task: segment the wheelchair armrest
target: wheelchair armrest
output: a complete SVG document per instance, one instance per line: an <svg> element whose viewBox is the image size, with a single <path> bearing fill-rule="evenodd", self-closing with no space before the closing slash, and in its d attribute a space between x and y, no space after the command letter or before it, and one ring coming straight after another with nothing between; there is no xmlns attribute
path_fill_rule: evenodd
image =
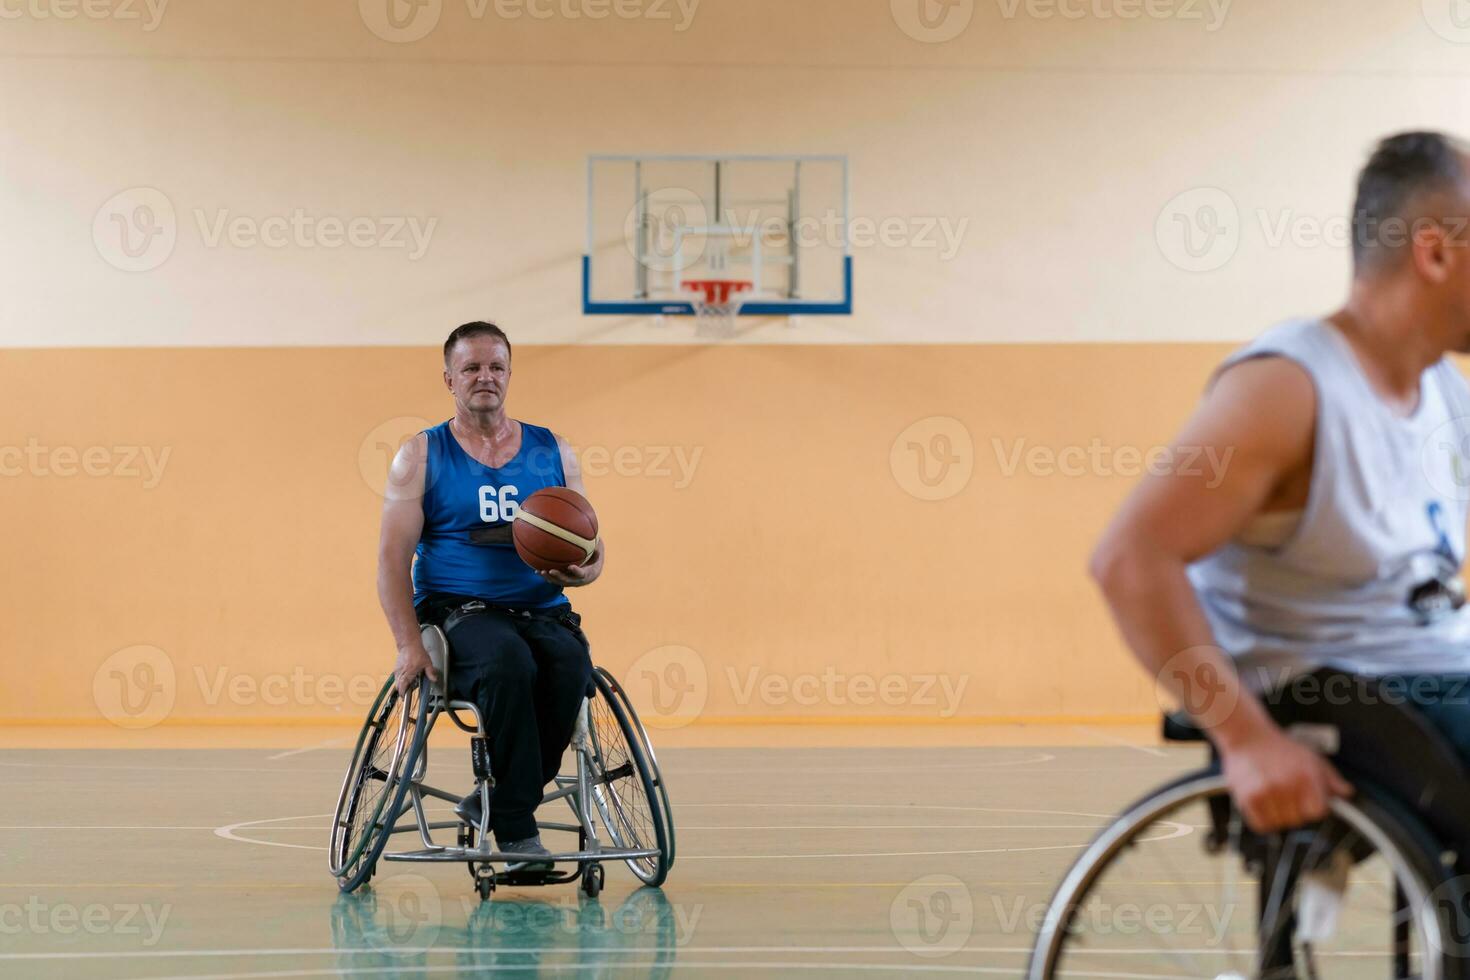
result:
<svg viewBox="0 0 1470 980"><path fill-rule="evenodd" d="M439 626L430 624L421 627L421 640L430 660L439 676L439 681L434 686L434 693L442 698L447 698L447 690L449 663L449 645L446 634Z"/></svg>

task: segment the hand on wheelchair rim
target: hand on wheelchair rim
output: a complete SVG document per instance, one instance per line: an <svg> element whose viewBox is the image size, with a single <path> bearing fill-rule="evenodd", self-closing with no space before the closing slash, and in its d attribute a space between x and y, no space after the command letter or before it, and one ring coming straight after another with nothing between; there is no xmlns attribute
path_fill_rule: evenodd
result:
<svg viewBox="0 0 1470 980"><path fill-rule="evenodd" d="M427 674L431 681L438 683L439 675L421 641L415 639L412 643L399 648L398 656L394 668L395 686L400 696L405 696L410 688L422 675Z"/></svg>
<svg viewBox="0 0 1470 980"><path fill-rule="evenodd" d="M1232 797L1249 827L1258 833L1267 833L1297 827L1320 820L1328 815L1331 799L1352 796L1353 788L1323 756L1294 740L1274 725L1247 741L1226 749L1221 747L1222 769Z"/></svg>

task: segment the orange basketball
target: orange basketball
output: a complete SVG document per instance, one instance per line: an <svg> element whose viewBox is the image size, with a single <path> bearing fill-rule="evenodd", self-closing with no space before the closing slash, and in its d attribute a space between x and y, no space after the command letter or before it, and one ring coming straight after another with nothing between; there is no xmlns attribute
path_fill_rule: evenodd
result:
<svg viewBox="0 0 1470 980"><path fill-rule="evenodd" d="M520 505L512 526L512 535L517 552L528 565L542 571L583 564L592 557L597 543L598 525L595 513L586 499L574 491L564 487L548 487L536 492Z"/></svg>

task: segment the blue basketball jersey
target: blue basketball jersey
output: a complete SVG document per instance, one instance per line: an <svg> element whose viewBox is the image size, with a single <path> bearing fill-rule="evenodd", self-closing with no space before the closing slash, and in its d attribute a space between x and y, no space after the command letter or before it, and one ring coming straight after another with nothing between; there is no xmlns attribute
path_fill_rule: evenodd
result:
<svg viewBox="0 0 1470 980"><path fill-rule="evenodd" d="M426 431L428 447L423 504L424 524L413 569L415 604L432 592L468 596L499 604L543 608L568 603L561 587L542 578L519 558L510 536L510 525L520 504L541 488L566 485L563 465L555 437L549 429L522 422L522 441L518 453L501 468L490 467L471 456L456 440L447 421Z"/></svg>

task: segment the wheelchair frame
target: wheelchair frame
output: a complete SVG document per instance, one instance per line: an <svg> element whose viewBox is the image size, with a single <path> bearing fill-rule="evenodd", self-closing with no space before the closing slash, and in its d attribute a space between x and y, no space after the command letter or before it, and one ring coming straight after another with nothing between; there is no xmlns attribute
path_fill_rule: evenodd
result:
<svg viewBox="0 0 1470 980"><path fill-rule="evenodd" d="M648 800L650 807L662 807L665 847L621 847L603 843L596 826L600 815L612 844L616 844L615 819L608 807L618 807L614 794L601 791L617 777L601 770L596 761L590 695L582 701L570 747L577 761L575 775L556 775L555 789L544 796L541 804L565 799L575 823L537 821L539 831L559 831L578 835L577 849L528 859L527 855L495 851L490 845L491 790L494 784L483 721L476 704L447 698L449 649L447 637L439 626L425 625L422 630L423 642L440 677L438 684L421 677L418 695L428 701L422 733L415 736L418 753L404 767L412 766L403 801L392 814L379 818L384 842L369 845L380 853L372 861L467 864L481 900L488 900L498 885L537 886L582 881L582 889L590 898L599 895L604 882L603 861L625 861L631 866L641 858L661 858L664 872L651 884L660 884L673 862L673 825L662 776L643 727L628 703L621 709L611 709L625 739L637 738L642 745L629 746L644 757L614 769L615 773L640 763L657 796ZM456 727L472 736L472 758L481 806L478 826L461 820L431 820L424 806L427 798L458 804L462 797L426 783L429 755L428 740L439 717L447 714ZM421 849L388 853L383 849L394 834L417 833ZM571 871L523 871L517 866L548 863L576 865ZM605 689L598 695L622 694L606 670L594 668ZM353 787L354 765L344 782L336 813L340 815ZM458 830L456 846L435 842L432 831ZM460 712L468 712L474 724L461 719ZM400 821L411 812L413 821Z"/></svg>
<svg viewBox="0 0 1470 980"><path fill-rule="evenodd" d="M1463 875L1470 852L1470 781L1455 750L1421 716L1387 695L1376 679L1363 680L1368 699L1342 703L1307 691L1327 690L1326 681L1350 676L1324 669L1296 680L1265 702L1277 723L1299 742L1331 759L1357 790L1351 799L1332 800L1329 819L1356 835L1387 863L1394 879L1390 964L1394 977L1418 976L1424 980L1463 980L1470 975L1470 945L1465 927L1470 923L1470 878ZM1276 842L1285 850L1315 841L1321 824L1263 834L1241 829L1213 748L1210 764L1150 792L1104 826L1059 882L1037 934L1025 975L1028 980L1052 980L1072 931L1073 917L1111 862L1134 846L1136 832L1190 804L1209 801L1211 823L1203 842L1206 853L1227 851L1247 861L1256 846ZM1271 928L1257 932L1257 976L1277 977L1291 957L1290 919L1283 915L1303 867L1294 857L1269 884L1273 907L1262 914ZM1165 717L1163 731L1165 741L1208 744L1205 734L1183 715ZM1422 937L1420 972L1410 974L1410 928ZM1227 835L1221 823L1233 819L1240 837Z"/></svg>

